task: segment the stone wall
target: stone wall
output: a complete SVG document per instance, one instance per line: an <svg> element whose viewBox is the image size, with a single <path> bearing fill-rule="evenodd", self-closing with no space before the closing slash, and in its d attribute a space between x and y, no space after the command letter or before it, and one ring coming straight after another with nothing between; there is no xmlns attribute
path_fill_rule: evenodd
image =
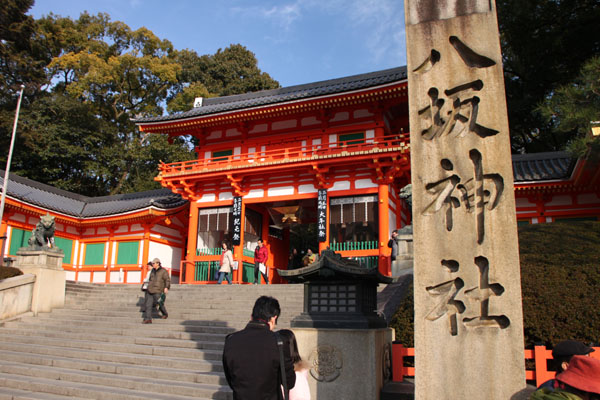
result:
<svg viewBox="0 0 600 400"><path fill-rule="evenodd" d="M31 311L32 298L34 285L36 278L32 273L5 279L0 281L0 321L16 316L23 313Z"/></svg>

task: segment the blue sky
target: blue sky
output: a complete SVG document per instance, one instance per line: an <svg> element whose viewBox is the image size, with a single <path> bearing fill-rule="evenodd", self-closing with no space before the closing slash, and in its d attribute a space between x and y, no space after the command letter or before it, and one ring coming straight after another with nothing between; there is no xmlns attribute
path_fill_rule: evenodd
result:
<svg viewBox="0 0 600 400"><path fill-rule="evenodd" d="M406 65L403 1L396 0L172 0L37 0L29 13L36 18L52 13L77 19L83 10L95 15L99 12L108 13L113 21L120 20L134 29L144 26L161 38L170 40L177 49L193 49L200 55L213 53L234 43L242 44L256 55L261 70L268 73L283 86L288 86L347 76Z"/></svg>

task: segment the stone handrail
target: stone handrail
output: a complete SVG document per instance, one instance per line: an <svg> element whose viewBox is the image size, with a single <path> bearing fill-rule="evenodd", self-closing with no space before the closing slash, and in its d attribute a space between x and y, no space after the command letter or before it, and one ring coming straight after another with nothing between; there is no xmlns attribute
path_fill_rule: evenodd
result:
<svg viewBox="0 0 600 400"><path fill-rule="evenodd" d="M33 290L36 276L32 274L26 274L1 280L0 281L0 321L14 317L27 312L31 311Z"/></svg>

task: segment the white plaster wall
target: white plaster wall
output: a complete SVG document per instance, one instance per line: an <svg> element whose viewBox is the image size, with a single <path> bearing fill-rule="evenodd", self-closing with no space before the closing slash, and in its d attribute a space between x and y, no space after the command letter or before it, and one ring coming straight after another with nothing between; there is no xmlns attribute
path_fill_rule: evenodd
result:
<svg viewBox="0 0 600 400"><path fill-rule="evenodd" d="M109 261L109 265L115 265L116 263L117 251L118 247L117 246L117 242L112 242L112 249L111 260Z"/></svg>
<svg viewBox="0 0 600 400"><path fill-rule="evenodd" d="M107 242L105 242L104 250L105 250L104 256L103 259L103 264L106 265L109 263L108 257L109 247L111 247L107 245ZM114 256L114 251L113 254Z"/></svg>
<svg viewBox="0 0 600 400"><path fill-rule="evenodd" d="M104 227L99 227L97 233L97 234L101 235L100 234L108 235L109 233L108 229Z"/></svg>
<svg viewBox="0 0 600 400"><path fill-rule="evenodd" d="M336 181L333 185L331 189L328 189L332 191L341 190L349 190L350 188L350 181Z"/></svg>
<svg viewBox="0 0 600 400"><path fill-rule="evenodd" d="M95 234L95 230L93 228L89 228L85 230L84 235L91 235Z"/></svg>
<svg viewBox="0 0 600 400"><path fill-rule="evenodd" d="M374 138L375 136L375 131L372 129L365 131L365 138Z"/></svg>
<svg viewBox="0 0 600 400"><path fill-rule="evenodd" d="M294 193L294 189L293 185L288 187L281 187L269 188L267 192L267 196L269 197L289 195L293 195Z"/></svg>
<svg viewBox="0 0 600 400"><path fill-rule="evenodd" d="M67 232L71 234L78 234L78 232L76 228L72 226L67 226L66 231Z"/></svg>
<svg viewBox="0 0 600 400"><path fill-rule="evenodd" d="M330 133L329 138L330 147L336 147L336 144L338 140L336 134L331 134Z"/></svg>
<svg viewBox="0 0 600 400"><path fill-rule="evenodd" d="M74 281L75 279L75 271L66 271L66 280L70 281Z"/></svg>
<svg viewBox="0 0 600 400"><path fill-rule="evenodd" d="M293 120L277 121L272 123L272 129L275 130L294 128L297 126L297 120Z"/></svg>
<svg viewBox="0 0 600 400"><path fill-rule="evenodd" d="M217 130L212 132L207 136L207 139L214 139L221 138L222 136L222 132L221 130Z"/></svg>
<svg viewBox="0 0 600 400"><path fill-rule="evenodd" d="M388 234L391 239L391 232L396 229L396 224L397 219L396 214L393 210L389 210L389 230ZM380 241L384 241L384 242L389 238L380 238Z"/></svg>
<svg viewBox="0 0 600 400"><path fill-rule="evenodd" d="M23 214L13 214L15 215L11 216L11 219L20 222L26 222L26 216Z"/></svg>
<svg viewBox="0 0 600 400"><path fill-rule="evenodd" d="M552 200L549 202L545 204L548 206L560 206L571 205L572 201L571 196L553 196Z"/></svg>
<svg viewBox="0 0 600 400"><path fill-rule="evenodd" d="M129 271L127 274L127 283L141 283L142 279L141 275L141 271Z"/></svg>
<svg viewBox="0 0 600 400"><path fill-rule="evenodd" d="M219 200L229 200L233 199L233 193L231 192L222 192L220 193L219 194Z"/></svg>
<svg viewBox="0 0 600 400"><path fill-rule="evenodd" d="M349 112L345 111L341 112L339 112L335 114L334 118L331 119L330 122L343 121L348 120L349 118Z"/></svg>
<svg viewBox="0 0 600 400"><path fill-rule="evenodd" d="M268 124L264 123L266 124L258 124L254 126L250 131L249 129L249 133L256 133L263 132L267 131L268 127Z"/></svg>
<svg viewBox="0 0 600 400"><path fill-rule="evenodd" d="M204 158L207 159L208 159L212 158L212 152L208 151L205 151L205 153Z"/></svg>
<svg viewBox="0 0 600 400"><path fill-rule="evenodd" d="M359 110L355 110L353 114L354 118L359 118L373 116L373 113L370 112L366 109L361 109Z"/></svg>
<svg viewBox="0 0 600 400"><path fill-rule="evenodd" d="M529 200L525 198L516 198L515 200L516 206L517 208L522 207L532 207L536 204L529 202Z"/></svg>
<svg viewBox="0 0 600 400"><path fill-rule="evenodd" d="M128 226L126 225L120 225L115 231L115 233L124 233L128 232Z"/></svg>
<svg viewBox="0 0 600 400"><path fill-rule="evenodd" d="M215 194L209 193L208 194L204 194L201 198L197 200L197 203L212 202L216 200L216 198Z"/></svg>
<svg viewBox="0 0 600 400"><path fill-rule="evenodd" d="M153 233L154 232L160 233L162 234L177 237L179 236L179 231L161 225L157 225L152 228Z"/></svg>
<svg viewBox="0 0 600 400"><path fill-rule="evenodd" d="M241 132L234 128L230 129L229 128L226 132L226 137L230 137L239 136L241 135Z"/></svg>
<svg viewBox="0 0 600 400"><path fill-rule="evenodd" d="M247 195L242 198L259 198L264 197L264 190L262 189L253 189L249 191Z"/></svg>
<svg viewBox="0 0 600 400"><path fill-rule="evenodd" d="M78 277L78 281L83 282L90 282L91 273L86 271L87 272L79 272Z"/></svg>
<svg viewBox="0 0 600 400"><path fill-rule="evenodd" d="M583 194L578 196L577 199L579 204L587 204L596 203L600 202L600 199L597 194L591 193L587 194Z"/></svg>
<svg viewBox="0 0 600 400"><path fill-rule="evenodd" d="M106 281L106 272L104 271L102 272L94 272L93 277L93 283L105 283Z"/></svg>
<svg viewBox="0 0 600 400"><path fill-rule="evenodd" d="M110 276L109 278L111 283L119 283L123 282L124 274L123 272L119 271L112 271L110 272Z"/></svg>
<svg viewBox="0 0 600 400"><path fill-rule="evenodd" d="M298 192L299 194L310 193L315 193L318 191L316 187L312 184L305 184L303 185L299 185L298 188Z"/></svg>
<svg viewBox="0 0 600 400"><path fill-rule="evenodd" d="M306 126L318 124L321 122L314 116L310 116L312 117L307 117L302 119L301 121L301 125L304 126Z"/></svg>
<svg viewBox="0 0 600 400"><path fill-rule="evenodd" d="M360 179L355 181L355 188L357 189L370 188L374 188L378 187L378 185L374 183L373 183L371 179Z"/></svg>
<svg viewBox="0 0 600 400"><path fill-rule="evenodd" d="M143 226L142 228L141 224L135 224L131 226L131 232L142 231L143 231Z"/></svg>
<svg viewBox="0 0 600 400"><path fill-rule="evenodd" d="M182 255L182 249L172 247L168 245L151 241L150 240L149 251L149 259L159 258L163 267L170 269L179 270L180 263Z"/></svg>

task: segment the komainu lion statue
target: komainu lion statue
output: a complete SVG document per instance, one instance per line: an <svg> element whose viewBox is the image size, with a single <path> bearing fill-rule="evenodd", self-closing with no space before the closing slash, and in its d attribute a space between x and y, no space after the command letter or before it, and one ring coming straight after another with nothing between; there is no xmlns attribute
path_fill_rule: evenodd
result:
<svg viewBox="0 0 600 400"><path fill-rule="evenodd" d="M55 249L54 239L55 225L55 217L48 214L47 215L41 216L40 220L32 232L32 234L28 241L29 247L31 249L41 250L42 249Z"/></svg>

